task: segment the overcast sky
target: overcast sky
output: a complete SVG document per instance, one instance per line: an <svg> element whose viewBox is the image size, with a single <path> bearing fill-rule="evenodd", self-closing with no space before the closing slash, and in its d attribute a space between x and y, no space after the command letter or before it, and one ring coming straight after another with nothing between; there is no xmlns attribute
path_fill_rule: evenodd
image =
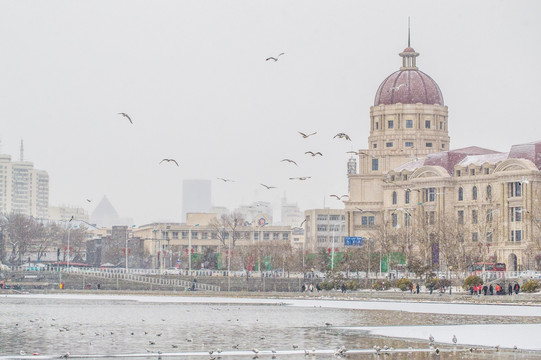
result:
<svg viewBox="0 0 541 360"><path fill-rule="evenodd" d="M505 152L512 145L541 139L538 125L541 119L537 106L541 93L541 1L322 1L316 0L228 1L218 0L176 1L0 1L0 125L1 151L18 161L20 140L24 138L25 158L50 174L50 205L82 206L90 212L105 194L122 217L133 217L137 225L152 221L180 221L183 179L212 179L212 205L233 207L259 200L273 202L277 208L283 194L303 210L327 206L340 208L344 206L328 194L347 194L346 164L349 157L346 151L366 148L369 134L369 110L380 82L402 65L398 54L407 46L407 16L411 17L411 46L421 54L416 64L439 84L449 111L449 131L452 149L474 145ZM349 133L352 142L332 138L337 132ZM166 157L176 159L181 167L158 162ZM313 158L303 153L309 150L323 152L323 158ZM265 62L265 58L285 52L278 62ZM279 161L285 157L298 161L299 167ZM318 133L304 140L297 131ZM300 176L312 176L305 182L288 180ZM127 112L135 123L131 124L118 112ZM236 182L222 183L217 177L231 178ZM260 183L278 187L267 191Z"/></svg>

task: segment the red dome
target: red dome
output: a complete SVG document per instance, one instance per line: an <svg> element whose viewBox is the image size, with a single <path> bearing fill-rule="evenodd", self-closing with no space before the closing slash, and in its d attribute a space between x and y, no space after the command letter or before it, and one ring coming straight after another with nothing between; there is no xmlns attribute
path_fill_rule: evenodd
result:
<svg viewBox="0 0 541 360"><path fill-rule="evenodd" d="M444 104L442 93L435 81L429 76L421 71L414 69L404 69L393 73L382 82L377 91L375 98L374 106L383 104L386 105L399 103L406 104L414 104L419 103L431 105L437 104L443 106Z"/></svg>
<svg viewBox="0 0 541 360"><path fill-rule="evenodd" d="M416 51L412 48L410 47L406 47L408 48L405 48L403 52L406 52L404 53L409 52L413 53Z"/></svg>

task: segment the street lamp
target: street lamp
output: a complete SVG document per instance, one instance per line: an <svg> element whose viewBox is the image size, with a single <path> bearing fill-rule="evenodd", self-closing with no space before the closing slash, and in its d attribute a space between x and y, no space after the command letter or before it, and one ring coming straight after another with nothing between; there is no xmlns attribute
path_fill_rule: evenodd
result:
<svg viewBox="0 0 541 360"><path fill-rule="evenodd" d="M192 237L192 229L195 227L199 226L199 224L194 224L196 225L191 226L189 230L189 238L188 253L189 269L190 275L191 273L192 267L191 263L191 259L192 253L191 255L192 247L191 243Z"/></svg>

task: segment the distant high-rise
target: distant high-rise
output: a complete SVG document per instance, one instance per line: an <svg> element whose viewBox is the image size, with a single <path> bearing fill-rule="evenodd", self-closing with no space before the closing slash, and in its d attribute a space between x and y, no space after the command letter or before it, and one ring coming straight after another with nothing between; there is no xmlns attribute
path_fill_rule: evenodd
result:
<svg viewBox="0 0 541 360"><path fill-rule="evenodd" d="M287 200L285 196L282 198L281 211L281 225L289 226L294 227L298 227L304 219L304 214L295 203L287 203Z"/></svg>
<svg viewBox="0 0 541 360"><path fill-rule="evenodd" d="M11 161L11 156L7 155L0 155L0 212L7 214L12 213L17 213L29 215L38 218L48 218L49 189L49 177L46 171L35 169L32 162L24 161ZM22 157L22 143L21 145L21 159Z"/></svg>
<svg viewBox="0 0 541 360"><path fill-rule="evenodd" d="M182 202L182 217L181 221L186 221L186 213L201 213L208 212L211 206L211 181L206 179L187 179L183 181Z"/></svg>

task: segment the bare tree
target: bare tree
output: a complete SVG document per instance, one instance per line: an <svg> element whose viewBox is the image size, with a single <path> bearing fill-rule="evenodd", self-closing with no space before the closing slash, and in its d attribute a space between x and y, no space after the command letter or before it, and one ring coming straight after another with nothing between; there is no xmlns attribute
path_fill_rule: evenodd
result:
<svg viewBox="0 0 541 360"><path fill-rule="evenodd" d="M35 240L41 236L41 232L43 228L34 218L23 214L12 213L5 218L5 225L8 240L7 241L10 246L11 250L8 262L12 264L21 264L26 256L29 252Z"/></svg>
<svg viewBox="0 0 541 360"><path fill-rule="evenodd" d="M234 253L237 240L241 237L240 229L244 224L244 220L242 214L238 213L234 213L230 214L224 214L218 219L211 220L209 224L215 237L219 240L223 253L226 248L229 258L230 264L234 267Z"/></svg>

